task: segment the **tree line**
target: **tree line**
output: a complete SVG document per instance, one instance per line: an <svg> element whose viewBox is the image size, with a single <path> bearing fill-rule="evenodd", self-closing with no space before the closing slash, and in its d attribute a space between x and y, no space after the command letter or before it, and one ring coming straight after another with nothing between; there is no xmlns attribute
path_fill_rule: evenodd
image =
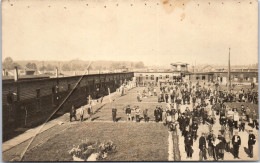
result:
<svg viewBox="0 0 260 163"><path fill-rule="evenodd" d="M16 67L19 69L27 69L43 71L54 71L56 67L61 70L64 71L85 71L88 66L89 62L90 61L75 60L59 62L60 61L51 62L53 61L36 61L32 62L32 61L27 62L23 61L15 61L10 57L6 57L2 63L2 69L8 70L12 70ZM93 61L89 68L91 70L113 70L125 68L136 69L145 68L145 66L143 62L139 62L119 61Z"/></svg>

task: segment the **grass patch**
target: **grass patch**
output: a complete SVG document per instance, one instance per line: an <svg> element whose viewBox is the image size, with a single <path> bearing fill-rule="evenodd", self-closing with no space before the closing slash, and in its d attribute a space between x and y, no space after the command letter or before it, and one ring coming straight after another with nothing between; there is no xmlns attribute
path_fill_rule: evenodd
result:
<svg viewBox="0 0 260 163"><path fill-rule="evenodd" d="M73 127L67 129L65 134L61 133L50 139L45 143L27 152L24 158L24 161L72 161L72 156L68 152L74 145L78 145L83 140L87 138L92 141L100 141L100 142L109 140L113 141L117 148L117 152L108 156L104 161L167 161L168 155L168 132L166 127L161 124L155 123L114 123L89 122L85 123L78 123Z"/></svg>

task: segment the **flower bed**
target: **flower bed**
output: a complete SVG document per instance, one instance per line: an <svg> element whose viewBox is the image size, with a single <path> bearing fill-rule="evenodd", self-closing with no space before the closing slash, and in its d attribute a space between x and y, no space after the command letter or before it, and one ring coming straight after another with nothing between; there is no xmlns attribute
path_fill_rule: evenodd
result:
<svg viewBox="0 0 260 163"><path fill-rule="evenodd" d="M83 142L76 147L74 146L69 152L69 154L73 156L73 160L76 161L98 161L103 159L107 157L107 155L111 154L116 152L116 147L113 143L112 141L102 142L95 142L87 139L83 141L81 141Z"/></svg>

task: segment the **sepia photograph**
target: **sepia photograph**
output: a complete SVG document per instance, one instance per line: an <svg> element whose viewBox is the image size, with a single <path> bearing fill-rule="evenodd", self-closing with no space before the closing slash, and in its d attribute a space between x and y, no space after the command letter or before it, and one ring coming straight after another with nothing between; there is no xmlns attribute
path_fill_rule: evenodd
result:
<svg viewBox="0 0 260 163"><path fill-rule="evenodd" d="M106 162L137 161L150 161L154 162L173 161L259 161L259 120L258 97L258 0L252 0L1 0L2 16L2 162L49 162L102 161Z"/></svg>

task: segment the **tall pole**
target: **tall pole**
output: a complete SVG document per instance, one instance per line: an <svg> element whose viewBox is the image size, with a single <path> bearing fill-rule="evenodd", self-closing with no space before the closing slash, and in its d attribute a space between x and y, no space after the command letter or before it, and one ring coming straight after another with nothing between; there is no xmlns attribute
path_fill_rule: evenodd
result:
<svg viewBox="0 0 260 163"><path fill-rule="evenodd" d="M229 92L231 87L231 83L230 70L230 49L229 47L229 52L228 65L228 90Z"/></svg>
<svg viewBox="0 0 260 163"><path fill-rule="evenodd" d="M43 75L45 72L44 61L43 62Z"/></svg>

